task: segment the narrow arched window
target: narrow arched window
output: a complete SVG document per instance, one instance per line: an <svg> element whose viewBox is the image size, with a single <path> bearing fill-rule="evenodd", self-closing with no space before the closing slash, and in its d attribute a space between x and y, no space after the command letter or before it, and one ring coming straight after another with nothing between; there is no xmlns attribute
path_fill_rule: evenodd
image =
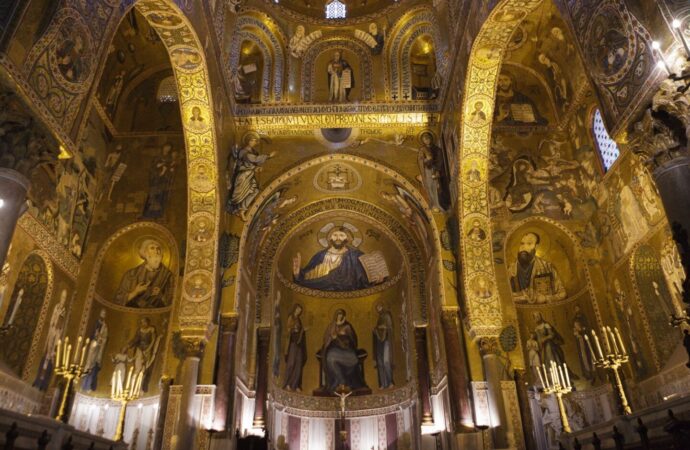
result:
<svg viewBox="0 0 690 450"><path fill-rule="evenodd" d="M596 147L598 152L605 172L608 171L617 159L620 154L620 151L616 143L609 134L604 124L600 109L595 109L592 120L592 129L596 143Z"/></svg>
<svg viewBox="0 0 690 450"><path fill-rule="evenodd" d="M175 81L174 76L171 75L161 80L158 86L156 95L158 102L163 103L168 103L177 102L178 98L177 87Z"/></svg>

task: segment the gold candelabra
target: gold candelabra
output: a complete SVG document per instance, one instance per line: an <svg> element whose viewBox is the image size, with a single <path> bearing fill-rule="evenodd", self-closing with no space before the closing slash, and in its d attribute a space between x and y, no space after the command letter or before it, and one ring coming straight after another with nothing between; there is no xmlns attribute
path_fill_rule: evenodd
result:
<svg viewBox="0 0 690 450"><path fill-rule="evenodd" d="M552 360L548 370L543 363L541 369L537 366L537 371L545 393L548 394L554 394L556 397L563 429L564 432L568 433L572 432L568 419L563 399L563 395L572 392L572 385L570 381L567 364L558 365Z"/></svg>
<svg viewBox="0 0 690 450"><path fill-rule="evenodd" d="M588 336L585 334L585 338L594 363L598 367L612 370L614 374L616 389L622 405L624 414L631 415L632 411L627 399L619 371L621 365L629 361L629 356L622 340L618 329L604 326L602 332L604 339L604 350L594 329L591 333L596 347L596 353L593 347Z"/></svg>
<svg viewBox="0 0 690 450"><path fill-rule="evenodd" d="M133 370L135 369L131 366L124 381L123 378L123 371L114 370L111 380L111 393L110 398L115 401L119 402L121 406L114 440L119 441L123 440L124 428L127 404L130 402L139 398L141 394L141 388L143 377L143 370L134 375Z"/></svg>
<svg viewBox="0 0 690 450"><path fill-rule="evenodd" d="M83 376L89 373L90 369L85 367L85 361L87 352L89 348L90 339L83 340L82 336L79 336L75 348L69 341L69 337L65 338L64 343L61 339L56 343L55 364L54 373L64 379L64 386L62 391L60 404L56 419L65 422L67 421L66 413L69 396L74 385L78 383Z"/></svg>

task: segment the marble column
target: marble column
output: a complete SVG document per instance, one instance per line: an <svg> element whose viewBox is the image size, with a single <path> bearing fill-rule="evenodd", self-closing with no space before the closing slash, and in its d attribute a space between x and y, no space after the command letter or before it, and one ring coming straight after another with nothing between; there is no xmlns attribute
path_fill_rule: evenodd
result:
<svg viewBox="0 0 690 450"><path fill-rule="evenodd" d="M500 449L508 447L507 432L507 420L501 382L504 378L504 367L498 355L498 342L496 337L484 337L479 340L479 345L488 393L488 403L491 422L491 429L494 448Z"/></svg>
<svg viewBox="0 0 690 450"><path fill-rule="evenodd" d="M270 329L269 327L261 327L257 329L257 371L255 393L255 405L253 421L253 427L258 428L264 428L266 425L267 414L266 407L268 380Z"/></svg>
<svg viewBox="0 0 690 450"><path fill-rule="evenodd" d="M216 386L215 397L215 415L213 428L217 431L227 430L229 426L230 416L229 412L232 411L232 401L234 397L233 389L236 334L238 325L238 315L234 314L223 314L221 317L218 344L218 351L219 359L215 382Z"/></svg>
<svg viewBox="0 0 690 450"><path fill-rule="evenodd" d="M170 389L173 379L164 375L160 381L160 393L158 409L158 415L156 420L155 437L153 445L153 450L161 450L163 447L163 439L169 399Z"/></svg>
<svg viewBox="0 0 690 450"><path fill-rule="evenodd" d="M4 265L7 254L18 219L26 209L26 198L30 183L27 178L15 170L4 168L0 168L0 268Z"/></svg>
<svg viewBox="0 0 690 450"><path fill-rule="evenodd" d="M428 359L427 338L427 331L426 326L415 326L415 338L417 358L417 368L418 390L422 416L421 417L421 426L434 424L431 400L430 380Z"/></svg>
<svg viewBox="0 0 690 450"><path fill-rule="evenodd" d="M532 413L530 405L529 392L530 385L527 379L525 369L515 369L513 375L516 387L518 402L520 409L522 428L526 446L530 449L536 449L538 448L535 436L535 429L532 417Z"/></svg>
<svg viewBox="0 0 690 450"><path fill-rule="evenodd" d="M475 432L474 427L470 380L463 336L462 331L459 327L457 307L452 309L444 309L442 313L442 324L448 369L450 402L454 429L458 432Z"/></svg>
<svg viewBox="0 0 690 450"><path fill-rule="evenodd" d="M184 358L182 362L180 383L182 390L180 399L179 414L176 429L176 433L172 440L177 444L173 447L177 450L186 450L194 447L196 427L194 419L193 402L198 382L199 369L199 365L201 357L205 348L206 339L199 337L182 337L181 339Z"/></svg>

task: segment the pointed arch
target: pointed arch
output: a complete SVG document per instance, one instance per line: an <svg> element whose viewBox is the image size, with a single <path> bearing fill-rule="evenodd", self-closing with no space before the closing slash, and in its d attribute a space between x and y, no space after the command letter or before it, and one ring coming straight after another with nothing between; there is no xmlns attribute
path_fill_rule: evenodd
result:
<svg viewBox="0 0 690 450"><path fill-rule="evenodd" d="M216 291L216 265L218 244L216 239L199 242L190 235L200 222L205 222L212 216L212 232L217 234L220 220L220 211L217 143L213 101L204 48L189 20L172 0L139 0L134 6L157 32L168 51L177 85L186 148L188 197L186 255L181 296L178 306L180 328L185 335L205 335L212 314ZM191 122L192 110L197 108L205 120L200 124Z"/></svg>
<svg viewBox="0 0 690 450"><path fill-rule="evenodd" d="M477 220L487 232L487 239L477 242L466 239L461 240L460 248L461 260L464 269L463 278L466 318L470 333L476 336L496 336L502 328L502 315L494 265L491 232L491 220L488 198L488 166L491 147L492 120L479 121L461 121L460 171L458 181L461 198L458 204L458 215L461 226L469 220ZM481 102L488 118L493 117L498 76L512 35L528 14L542 4L543 0L503 0L494 9L482 27L473 44L469 60L463 100L462 115L469 114L475 104ZM479 278L483 278L490 286L491 296L483 298L466 287ZM472 171L472 176L465 175Z"/></svg>

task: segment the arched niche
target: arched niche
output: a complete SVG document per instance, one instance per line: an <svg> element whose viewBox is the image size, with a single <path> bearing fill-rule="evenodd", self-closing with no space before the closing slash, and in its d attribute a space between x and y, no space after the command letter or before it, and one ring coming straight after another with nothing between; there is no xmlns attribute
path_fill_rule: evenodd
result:
<svg viewBox="0 0 690 450"><path fill-rule="evenodd" d="M530 383L541 386L536 367L542 364L548 365L553 361L558 364L567 363L574 384L579 391L589 389L599 381L584 339L584 333L594 329L599 329L603 322L585 256L575 236L559 222L545 217L533 217L515 223L506 235L503 256L503 264L499 269L499 289L506 317L516 317L520 345L522 349ZM476 240L488 234L478 232L471 217L464 226L468 239ZM489 294L480 290L485 286L479 279L465 288L478 297ZM560 336L546 345L540 344L548 326Z"/></svg>
<svg viewBox="0 0 690 450"><path fill-rule="evenodd" d="M247 214L248 220L239 239L239 264L243 269L236 277L234 309L239 316L238 340L237 379L236 427L251 426L253 406L252 390L257 372L256 355L257 329L270 329L268 364L269 415L275 423L273 439L277 441L287 425L299 423L314 430L332 426L336 417L331 393L320 388L324 337L337 309L343 308L358 337L358 348L367 352L362 361L365 382L372 392L362 391L348 399L348 408L358 417L356 426L373 427L400 436L410 432L417 392L413 356L415 351L414 326L426 325L433 330L440 327L437 321L446 298L445 283L454 273L444 266L440 235L430 207L414 183L387 165L353 155L328 153L302 162L286 170L261 192ZM297 252L301 253L300 269L305 269L312 257L323 249L324 227L330 223L353 224L361 240L357 246L367 255L381 250L390 273L387 280L354 289L328 290L295 282L292 260ZM381 388L374 362L374 330L379 318L376 303L381 301L393 317L394 386ZM305 330L306 359L300 391L285 385L289 334L296 321L288 317L298 303L302 308L300 321ZM441 383L445 372L443 346L436 331L429 334L434 383ZM309 446L328 446L321 433L309 431ZM289 446L297 445L293 438L288 437ZM386 416L388 424L378 424ZM232 306L222 305L225 312Z"/></svg>
<svg viewBox="0 0 690 450"><path fill-rule="evenodd" d="M287 45L286 37L278 25L263 13L252 9L248 10L238 17L228 53L230 57L224 70L228 80L232 81L236 100L245 103L247 94L252 102L259 98L264 102L281 101L284 93L284 80L287 67L287 60L285 52ZM258 82L251 93L245 92L249 86L249 79L254 79ZM262 65L261 69L252 67L260 60ZM250 41L253 45L247 44Z"/></svg>
<svg viewBox="0 0 690 450"><path fill-rule="evenodd" d="M670 290L665 278L657 252L650 244L640 244L634 251L630 263L630 276L633 281L635 294L639 302L637 306L643 322L643 330L650 344L653 353L652 356L658 370L665 366L680 343L682 335L678 329L669 326L669 318L671 314L680 314L679 309L675 304Z"/></svg>
<svg viewBox="0 0 690 450"><path fill-rule="evenodd" d="M432 36L428 34L423 34L413 40L407 42L411 43L406 50L407 55L408 67L406 72L408 80L403 81L403 85L409 85L409 91L405 88L405 94L410 95L412 100L428 100L436 97L438 93L438 80L436 79L437 67L437 63L435 53L435 47Z"/></svg>
<svg viewBox="0 0 690 450"><path fill-rule="evenodd" d="M149 393L157 389L156 381L164 368L172 311L180 307L179 301L176 297L180 259L177 243L171 233L161 225L151 222L138 222L120 229L111 236L98 251L90 277L87 299L80 322L80 335L95 337L104 326L108 331L106 340L102 344L101 355L98 365L101 373L88 376L82 381L83 391L105 394L109 388L108 380L113 371L134 368L136 372L143 370L147 382L144 386ZM153 345L147 349L140 343L143 337ZM139 292L138 285L147 285L143 292Z"/></svg>
<svg viewBox="0 0 690 450"><path fill-rule="evenodd" d="M257 103L270 101L270 86L271 60L267 58L268 51L264 43L253 34L245 32L239 32L243 40L239 48L240 56L239 61L234 73L233 90L236 103Z"/></svg>
<svg viewBox="0 0 690 450"><path fill-rule="evenodd" d="M351 66L354 79L354 84L349 94L348 101L368 101L374 99L373 74L373 63L370 49L363 43L344 36L335 36L318 41L308 49L303 59L301 79L302 93L301 91L302 102L327 102L329 98L329 87L328 64L333 59L335 52L340 52L342 57Z"/></svg>
<svg viewBox="0 0 690 450"><path fill-rule="evenodd" d="M35 358L46 312L52 296L54 277L53 269L49 256L41 251L34 251L28 255L22 264L9 301L9 305L2 325L9 327L7 334L3 336L2 359L7 366L18 376L28 380L31 374L27 371Z"/></svg>
<svg viewBox="0 0 690 450"><path fill-rule="evenodd" d="M435 70L439 70L438 64L444 59L447 48L446 42L442 37L437 22L434 11L426 7L418 7L403 15L392 27L383 52L386 58L384 58L386 82L386 97L390 99L403 100L413 99L412 86L413 74L411 70L411 50L418 38L428 35L433 43Z"/></svg>

